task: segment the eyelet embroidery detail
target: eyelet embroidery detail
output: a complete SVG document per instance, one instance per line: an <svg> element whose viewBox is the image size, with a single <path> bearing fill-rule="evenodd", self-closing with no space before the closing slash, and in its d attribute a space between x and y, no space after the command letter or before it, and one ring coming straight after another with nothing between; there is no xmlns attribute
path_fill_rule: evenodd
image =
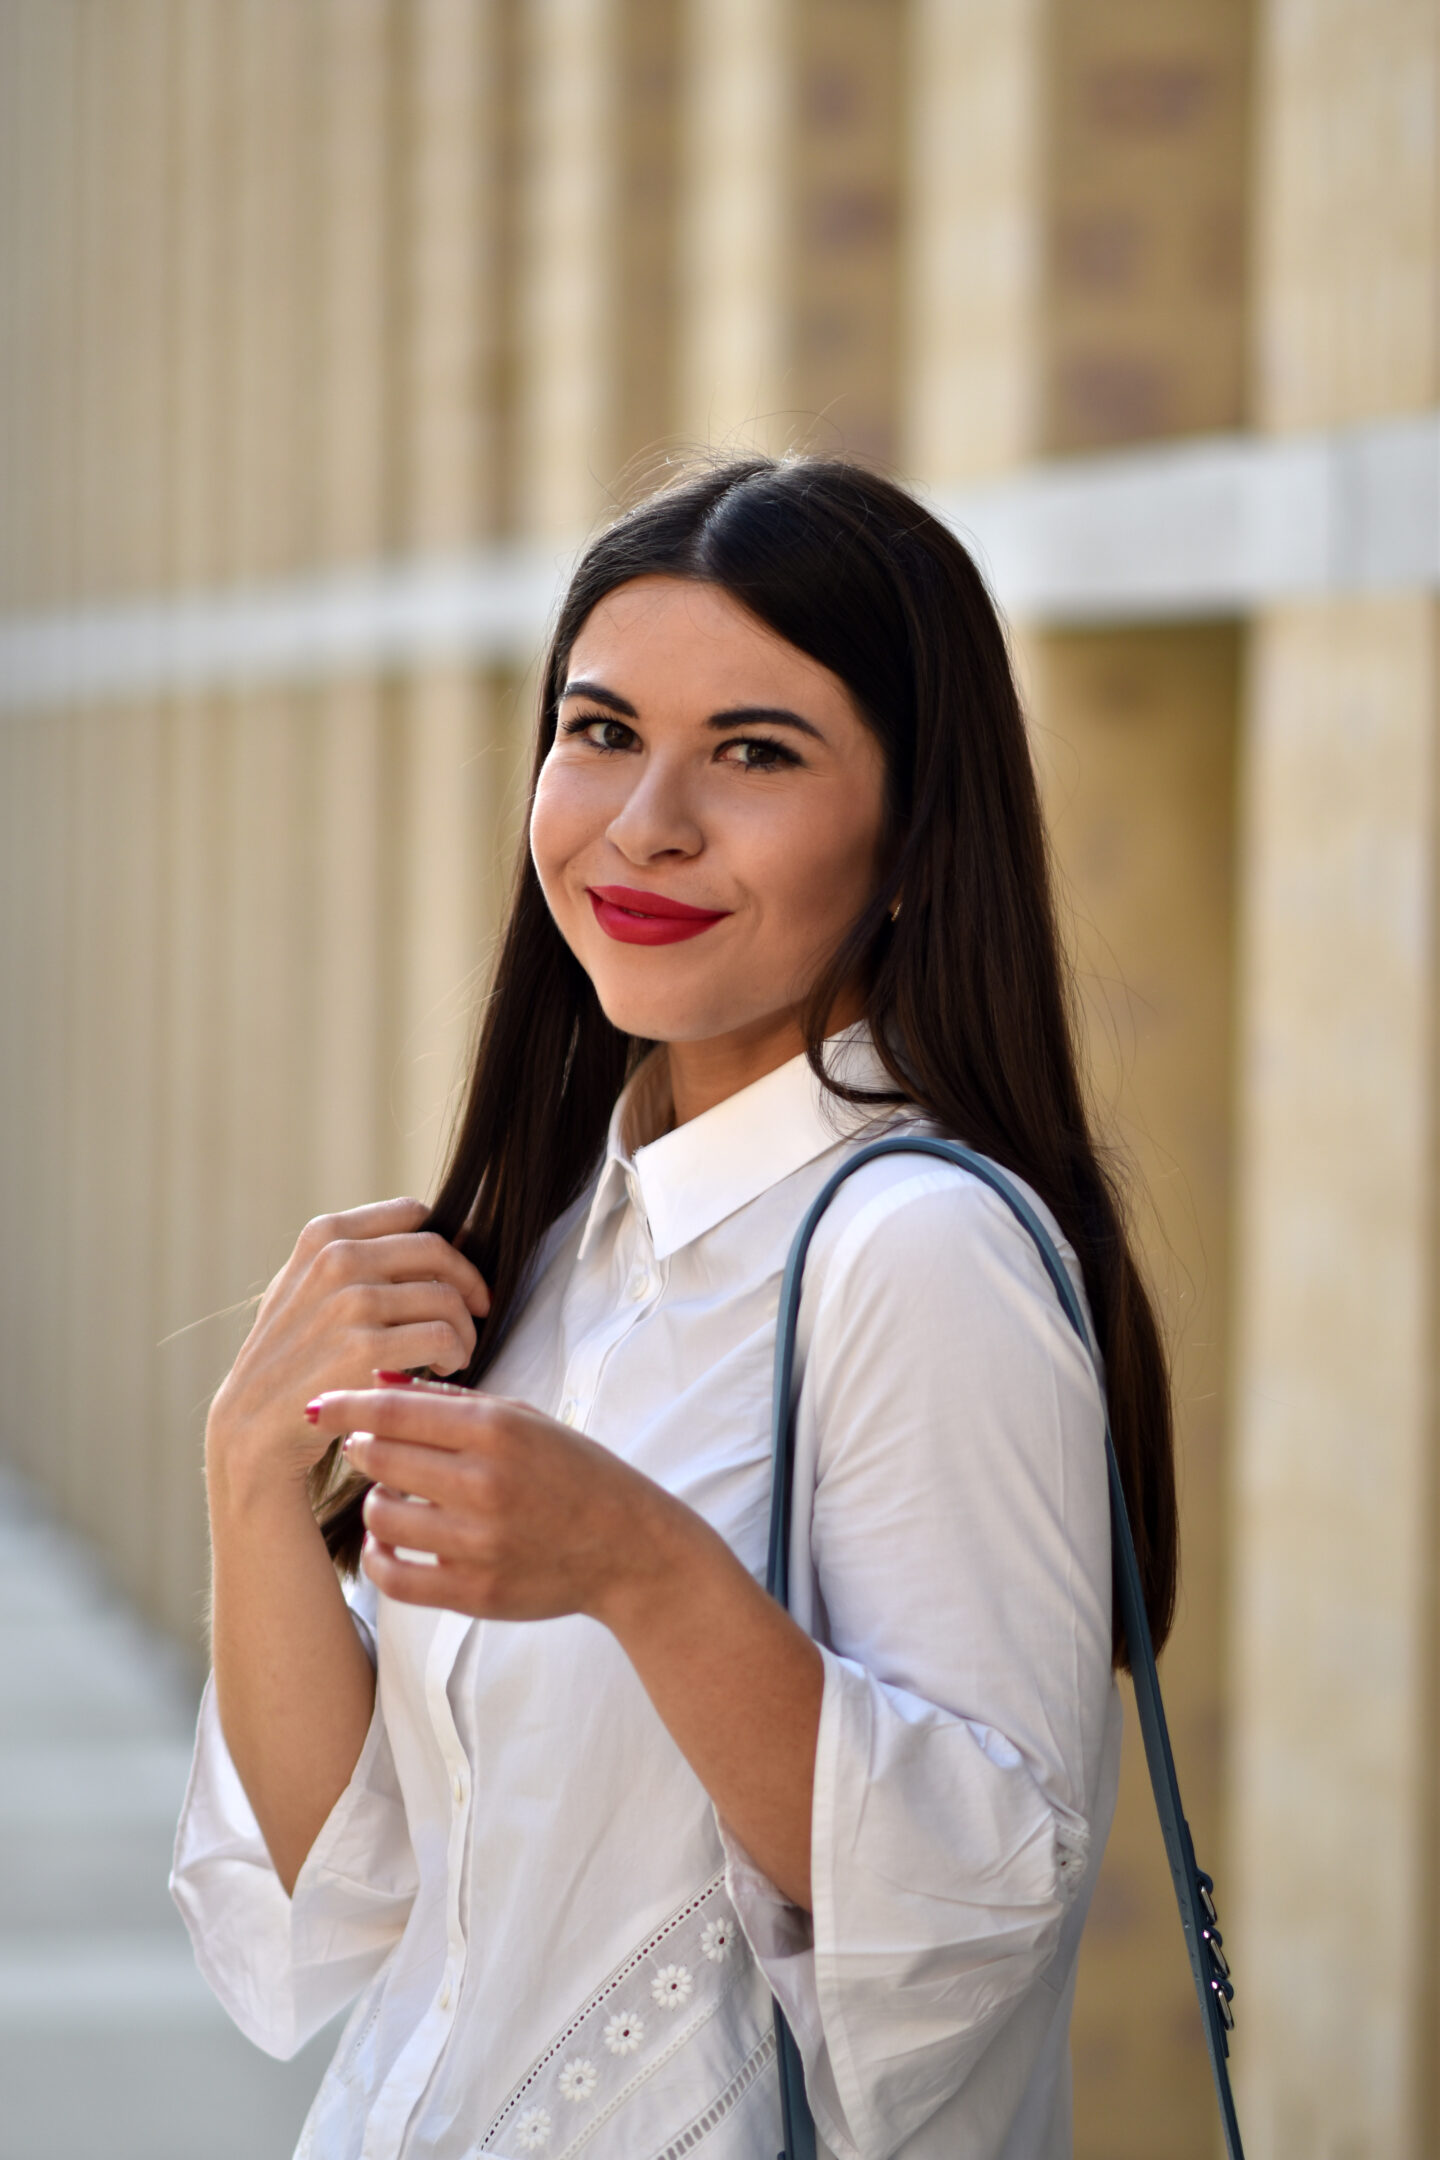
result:
<svg viewBox="0 0 1440 2160"><path fill-rule="evenodd" d="M708 1922L701 1935L701 1950L705 1958L715 1964L724 1964L730 1953L732 1934L731 1925L725 1918L717 1918Z"/></svg>
<svg viewBox="0 0 1440 2160"><path fill-rule="evenodd" d="M621 2011L611 2016L604 2029L604 2044L615 2056L624 2056L636 2052L644 2038L644 2020L629 2011Z"/></svg>
<svg viewBox="0 0 1440 2160"><path fill-rule="evenodd" d="M574 2012L512 2090L507 2101L482 2134L481 2149L515 2156L547 2154L550 2160L582 2160L582 2150L624 2111L663 2063L668 2062L725 2003L752 1970L747 1945L725 1893L723 1876L716 1877L643 1940ZM704 2128L729 2110L738 2096L727 2090L706 2109ZM679 2160L699 2133L699 2118L662 2159ZM639 2010L646 1982L657 2009Z"/></svg>
<svg viewBox="0 0 1440 2160"><path fill-rule="evenodd" d="M566 2061L559 2074L558 2085L561 2095L569 2102L579 2104L590 2098L596 2090L599 2074L595 2064L586 2057L575 2057Z"/></svg>
<svg viewBox="0 0 1440 2160"><path fill-rule="evenodd" d="M693 1977L685 1965L668 1965L659 1969L652 1978L651 1995L656 2004L670 2011L675 2011L689 2001L694 1989Z"/></svg>

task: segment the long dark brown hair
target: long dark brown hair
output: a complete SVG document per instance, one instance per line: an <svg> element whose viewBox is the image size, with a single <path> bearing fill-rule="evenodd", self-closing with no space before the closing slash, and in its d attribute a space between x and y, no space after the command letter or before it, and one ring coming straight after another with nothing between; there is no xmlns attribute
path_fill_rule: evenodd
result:
<svg viewBox="0 0 1440 2160"><path fill-rule="evenodd" d="M1045 834L1023 718L1002 628L974 562L945 526L896 485L839 458L753 458L694 472L622 515L585 553L563 602L544 672L534 773L551 748L572 644L595 604L624 582L654 573L713 583L840 679L884 749L888 779L886 873L814 987L805 1021L810 1060L824 1081L855 1100L824 1071L822 1040L841 991L862 985L869 1029L899 1098L1025 1180L1047 1203L1079 1257L1107 1374L1113 1434L1157 1650L1174 1617L1178 1552L1171 1402L1165 1349L1128 1234L1120 1183L1091 1134L1073 1039L1071 985L1057 936ZM616 1097L644 1048L605 1019L592 985L555 926L527 852L520 863L465 1104L430 1223L474 1259L494 1298L466 1379L483 1376L523 1301L544 1234L593 1176ZM313 1480L318 1514L338 1563L356 1565L363 1488L327 1459ZM1117 1620L1115 1662L1129 1662Z"/></svg>

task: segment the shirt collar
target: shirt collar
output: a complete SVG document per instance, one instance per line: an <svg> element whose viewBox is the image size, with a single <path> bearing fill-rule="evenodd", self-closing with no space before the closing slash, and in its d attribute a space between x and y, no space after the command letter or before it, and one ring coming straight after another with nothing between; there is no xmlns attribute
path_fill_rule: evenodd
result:
<svg viewBox="0 0 1440 2160"><path fill-rule="evenodd" d="M803 1053L694 1119L646 1143L635 1144L644 1130L654 1131L666 1114L663 1064L658 1053L643 1065L618 1099L610 1124L606 1155L579 1249L582 1259L601 1223L627 1193L646 1214L656 1259L667 1258L827 1150L887 1114L880 1106L847 1104L821 1084ZM826 1061L834 1076L860 1089L894 1089L863 1023L828 1039Z"/></svg>

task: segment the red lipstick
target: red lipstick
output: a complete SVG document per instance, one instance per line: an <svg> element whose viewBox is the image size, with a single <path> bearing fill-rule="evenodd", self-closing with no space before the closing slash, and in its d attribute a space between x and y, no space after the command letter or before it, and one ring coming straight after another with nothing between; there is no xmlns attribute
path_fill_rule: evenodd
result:
<svg viewBox="0 0 1440 2160"><path fill-rule="evenodd" d="M586 888L597 921L606 934L618 941L650 946L669 944L695 937L726 917L728 910L706 910L651 892L614 885Z"/></svg>

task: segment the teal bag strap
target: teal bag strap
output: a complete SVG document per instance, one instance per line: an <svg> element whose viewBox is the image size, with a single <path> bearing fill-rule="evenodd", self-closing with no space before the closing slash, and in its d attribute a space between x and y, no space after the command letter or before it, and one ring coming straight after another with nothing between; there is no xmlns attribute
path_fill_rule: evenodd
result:
<svg viewBox="0 0 1440 2160"><path fill-rule="evenodd" d="M1138 1717L1200 2011L1229 2160L1244 2160L1227 2063L1234 1991L1217 1921L1212 1878L1198 1867L1178 1785L1130 1523L1106 1409L1105 1434L1115 1592L1127 1639ZM840 1186L865 1165L886 1155L909 1154L932 1157L969 1172L997 1194L1030 1235L1071 1325L1090 1358L1105 1398L1099 1363L1079 1298L1053 1241L1031 1205L1008 1177L988 1159L958 1144L916 1135L882 1139L862 1147L829 1178L803 1219L791 1246L780 1293L774 1370L772 1483L767 1589L783 1606L789 1606L789 1561L792 1508L794 1414L793 1373L804 1264L817 1226ZM775 2024L785 2144L780 2160L816 2160L816 2139L798 2047L777 2002Z"/></svg>

